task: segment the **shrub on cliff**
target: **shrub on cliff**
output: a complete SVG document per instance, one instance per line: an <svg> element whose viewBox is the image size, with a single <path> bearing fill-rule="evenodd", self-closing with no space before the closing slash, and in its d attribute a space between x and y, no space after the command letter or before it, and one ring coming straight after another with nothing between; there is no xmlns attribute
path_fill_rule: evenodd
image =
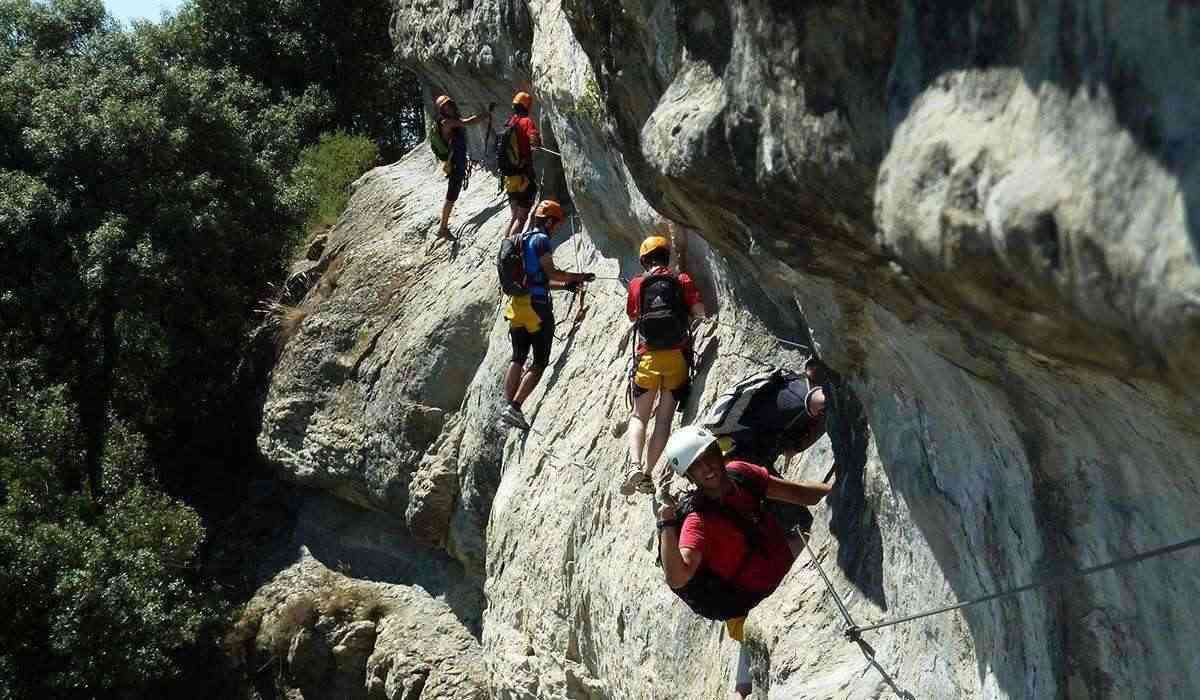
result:
<svg viewBox="0 0 1200 700"><path fill-rule="evenodd" d="M309 197L310 207L307 222L308 226L332 225L345 208L349 198L349 185L378 162L379 152L375 142L368 138L339 132L323 134L318 143L305 148L293 173L294 182Z"/></svg>

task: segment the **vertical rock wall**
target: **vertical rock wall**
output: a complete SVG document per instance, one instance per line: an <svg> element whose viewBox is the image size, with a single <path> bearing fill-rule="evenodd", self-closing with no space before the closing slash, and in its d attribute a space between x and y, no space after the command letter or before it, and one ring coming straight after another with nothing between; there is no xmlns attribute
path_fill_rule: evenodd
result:
<svg viewBox="0 0 1200 700"><path fill-rule="evenodd" d="M1200 326L1196 223L1200 9L1183 2L831 2L578 0L398 2L392 28L398 52L432 87L467 102L506 104L515 88L533 88L540 125L563 156L538 155L546 190L574 211L555 261L610 277L636 273L635 243L669 216L720 322L704 330L697 390L681 422L731 382L765 362L795 365L805 353L775 338L811 343L841 375L829 438L786 468L790 477L820 478L834 456L848 468L814 524L815 553L858 623L867 623L968 598L1193 536L1200 442L1194 387ZM624 380L630 349L620 284L593 284L586 320L572 325L564 296L552 365L528 406L535 431L525 438L495 427L500 379L510 352L490 262L508 215L491 178L479 173L454 212L457 246L432 240L445 182L424 148L367 175L332 236L297 334L284 346L268 398L261 447L288 480L331 493L390 522L403 546L387 585L421 591L477 640L487 695L500 698L721 698L735 646L714 626L692 617L660 582L648 505L614 493L623 460ZM841 636L843 623L807 554L801 557L779 591L751 615L758 697L1190 697L1200 692L1200 672L1190 650L1200 628L1186 603L1200 595L1200 556L1185 553L866 635L875 662ZM455 589L431 590L419 571L457 577ZM408 646L394 645L396 669L423 663ZM480 158L485 140L475 131L471 149Z"/></svg>

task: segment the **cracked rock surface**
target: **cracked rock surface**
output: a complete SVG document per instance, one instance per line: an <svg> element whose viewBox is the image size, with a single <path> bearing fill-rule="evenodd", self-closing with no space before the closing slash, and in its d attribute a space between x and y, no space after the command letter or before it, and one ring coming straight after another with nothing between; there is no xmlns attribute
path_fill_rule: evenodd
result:
<svg viewBox="0 0 1200 700"><path fill-rule="evenodd" d="M1198 7L1182 2L832 0L828 2L573 0L396 2L392 30L398 54L436 93L504 105L517 87L533 89L540 126L560 157L538 154L544 189L576 214L560 233L557 265L613 278L637 274L636 242L670 218L679 262L695 275L716 322L700 330L696 389L679 422L763 362L796 367L811 346L838 372L828 438L782 468L792 478L820 479L834 458L843 467L834 494L814 511L813 552L860 625L956 602L1194 536L1200 481L1200 420L1194 387L1200 375L1200 237ZM586 318L576 326L569 296L555 299L561 323L550 366L525 411L536 431L525 437L497 427L501 375L510 357L493 259L508 213L491 177L480 170L453 213L457 245L434 239L445 181L422 145L401 161L366 174L312 269L301 324L282 347L265 406L260 447L282 478L310 489L294 543L330 569L351 558L350 578L437 606L437 627L413 625L401 637L420 648L449 635L435 662L409 651L384 664L358 661L369 634L289 637L286 653L381 697L472 697L433 694L436 676L469 679L471 691L497 698L710 698L727 694L734 643L687 611L660 580L648 503L615 494L624 459L625 376L631 351L622 285L614 279L591 285ZM748 623L758 698L1151 698L1200 696L1200 668L1191 661L1200 625L1187 602L1200 597L1200 555L1186 552L865 635L875 662L842 636L843 622L807 553ZM376 648L406 623L375 619ZM481 158L485 138L474 130L470 149Z"/></svg>

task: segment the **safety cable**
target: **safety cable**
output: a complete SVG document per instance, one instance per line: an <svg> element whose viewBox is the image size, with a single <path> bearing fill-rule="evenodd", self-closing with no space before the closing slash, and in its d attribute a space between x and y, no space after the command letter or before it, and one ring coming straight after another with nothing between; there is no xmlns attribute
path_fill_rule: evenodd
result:
<svg viewBox="0 0 1200 700"><path fill-rule="evenodd" d="M849 611L833 584L825 572L818 558L816 553L812 548L810 542L810 537L806 535L802 535L805 547L809 554L820 576L823 580L846 623L848 630L857 628Z"/></svg>
<svg viewBox="0 0 1200 700"><path fill-rule="evenodd" d="M861 633L897 625L1010 596L1038 588L1055 586L1101 572L1122 567L1200 545L1200 536L1116 560L1107 563L1061 574L1003 591L982 596L963 602L859 627L850 622L845 635L852 640L857 640Z"/></svg>
<svg viewBox="0 0 1200 700"><path fill-rule="evenodd" d="M563 458L547 448L539 445L533 447L534 450L539 451L552 459L556 459L565 464L578 467L594 473L595 469L589 465L572 460ZM528 432L538 436L544 441L548 442L552 442L548 435L537 429L530 426Z"/></svg>
<svg viewBox="0 0 1200 700"><path fill-rule="evenodd" d="M802 343L777 336L770 333L765 333L758 329L742 324L737 324L725 321L715 320L710 320L709 323L722 327L746 331L752 333L757 333L769 337L782 344L791 346L807 350L811 350L810 346Z"/></svg>

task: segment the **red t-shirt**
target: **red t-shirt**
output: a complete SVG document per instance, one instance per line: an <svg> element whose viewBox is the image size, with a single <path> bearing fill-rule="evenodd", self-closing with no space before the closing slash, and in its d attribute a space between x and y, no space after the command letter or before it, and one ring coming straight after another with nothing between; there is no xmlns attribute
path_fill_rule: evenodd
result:
<svg viewBox="0 0 1200 700"><path fill-rule="evenodd" d="M631 321L637 320L641 285L646 276L657 274L673 274L669 268L661 266L651 270L647 273L634 278L630 283L628 290L627 303L627 315ZM690 276L685 273L680 273L676 276L680 283L683 291L685 305L689 310L695 305L701 303L701 297L699 292ZM644 353L644 347L639 346L638 353Z"/></svg>
<svg viewBox="0 0 1200 700"><path fill-rule="evenodd" d="M515 126L515 130L518 143L519 154L523 162L529 162L531 157L532 147L532 142L540 137L538 130L532 118L525 116L514 115L509 119L508 124Z"/></svg>
<svg viewBox="0 0 1200 700"><path fill-rule="evenodd" d="M738 567L746 551L747 543L741 529L729 518L716 511L689 514L682 525L678 545L699 552L702 556L702 564L719 577L749 592L763 592L775 590L795 560L782 527L774 516L757 511L753 494L734 482L734 490L722 498L722 505L742 513L751 521L757 513L760 533L758 548L753 552L739 571ZM757 481L765 491L770 474L762 467L739 461L731 461L726 465L727 471L735 471Z"/></svg>

